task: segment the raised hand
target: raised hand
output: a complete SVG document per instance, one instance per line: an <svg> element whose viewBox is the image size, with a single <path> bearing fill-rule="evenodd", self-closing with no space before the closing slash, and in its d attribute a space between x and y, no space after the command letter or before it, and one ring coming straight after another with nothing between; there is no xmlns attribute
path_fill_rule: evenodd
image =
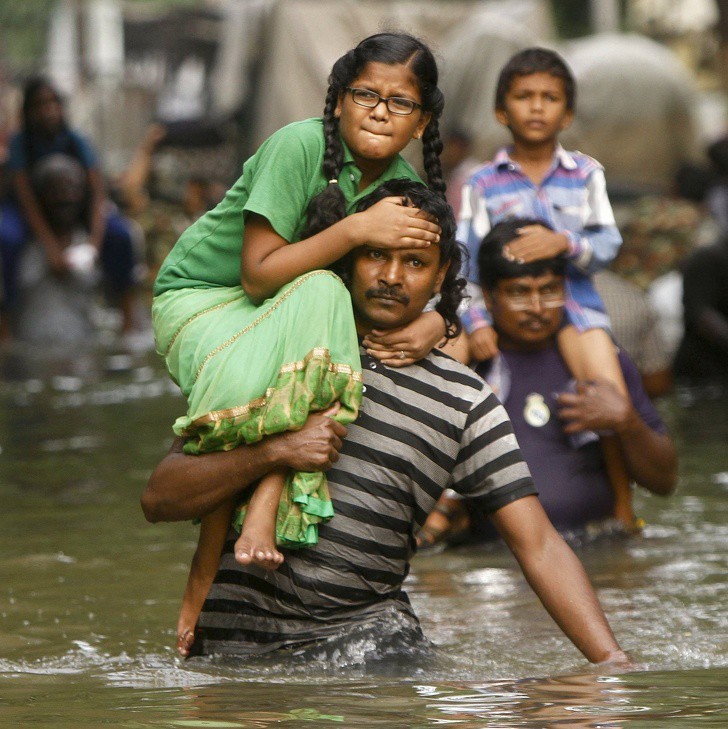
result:
<svg viewBox="0 0 728 729"><path fill-rule="evenodd" d="M515 241L511 241L503 250L504 256L510 260L520 263L527 263L537 260L552 258L568 251L568 237L563 233L559 233L539 224L525 226L519 229L519 236Z"/></svg>
<svg viewBox="0 0 728 729"><path fill-rule="evenodd" d="M355 214L362 223L360 243L374 247L389 248L414 248L427 247L440 241L441 230L433 216L417 208L407 205L402 197L388 197L381 200L363 212Z"/></svg>

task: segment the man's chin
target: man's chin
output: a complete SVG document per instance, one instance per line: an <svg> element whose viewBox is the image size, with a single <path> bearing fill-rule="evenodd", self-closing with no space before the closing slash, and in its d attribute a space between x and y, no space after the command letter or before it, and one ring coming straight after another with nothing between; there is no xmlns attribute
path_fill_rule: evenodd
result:
<svg viewBox="0 0 728 729"><path fill-rule="evenodd" d="M363 316L356 317L366 322L371 329L380 329L384 330L401 328L413 321L413 317L409 316L400 310L398 311L391 311L377 307L376 310L363 312Z"/></svg>

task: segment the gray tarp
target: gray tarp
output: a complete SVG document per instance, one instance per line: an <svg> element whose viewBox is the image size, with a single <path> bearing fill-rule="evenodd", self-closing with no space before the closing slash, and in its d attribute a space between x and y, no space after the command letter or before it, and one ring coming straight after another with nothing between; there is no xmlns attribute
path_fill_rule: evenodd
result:
<svg viewBox="0 0 728 729"><path fill-rule="evenodd" d="M564 137L568 144L596 157L606 167L608 183L613 186L665 189L671 185L676 170L681 163L698 157L699 151L695 120L697 97L694 80L676 55L663 45L642 36L630 34L597 36L580 40L564 48L564 54L577 79L577 113L572 130Z"/></svg>
<svg viewBox="0 0 728 729"><path fill-rule="evenodd" d="M491 55L472 56L483 35L465 43L464 36L475 21L481 26L495 25L499 17L510 32L517 32L517 24L550 32L546 0L516 0L483 2L479 0L278 0L262 25L260 44L250 41L249 46L258 46L262 55L261 72L256 85L257 105L251 141L256 146L283 125L296 120L321 114L330 70L335 60L366 36L387 29L401 29L423 38L434 50L441 67L442 87L446 95L447 121L454 121L452 111L461 108L476 122L481 104L473 101L479 90L472 87L472 76L491 76L494 65L500 65L519 46L506 38L507 33L499 38L484 37ZM410 144L409 157L416 159L418 148ZM471 96L471 101L466 105L464 96Z"/></svg>
<svg viewBox="0 0 728 729"><path fill-rule="evenodd" d="M637 35L591 37L559 47L554 40L549 5L545 0L310 0L280 0L267 4L262 0L254 0L229 24L232 51L261 66L255 82L256 108L246 146L251 150L284 124L321 113L328 74L335 59L367 35L388 28L404 29L424 38L434 48L441 67L441 85L447 99L442 128L457 126L473 135L475 158L488 159L497 146L510 139L494 120L492 107L496 79L502 65L515 52L534 43L561 50L574 70L578 83L577 114L573 131L563 136L566 145L590 153L605 165L610 185L666 188L678 164L695 155L697 141L691 116L695 103L692 78L674 54L662 45ZM217 87L235 88L235 66L221 49ZM240 48L243 16L248 18L250 35L242 52ZM417 164L419 148L411 144L406 154ZM233 102L236 94L227 95L227 105ZM237 65L240 88L244 85ZM225 94L214 94L221 102Z"/></svg>

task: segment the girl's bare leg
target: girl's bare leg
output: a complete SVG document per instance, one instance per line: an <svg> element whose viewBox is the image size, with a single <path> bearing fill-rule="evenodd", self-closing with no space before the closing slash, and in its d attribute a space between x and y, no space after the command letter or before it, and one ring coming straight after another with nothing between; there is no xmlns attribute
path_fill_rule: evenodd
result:
<svg viewBox="0 0 728 729"><path fill-rule="evenodd" d="M286 470L278 470L270 473L261 479L255 488L247 509L240 536L236 542L234 549L235 558L241 565L256 564L265 569L276 570L284 560L283 554L276 549L275 530L277 512L286 476Z"/></svg>
<svg viewBox="0 0 728 729"><path fill-rule="evenodd" d="M194 633L197 620L216 573L231 520L234 502L230 501L202 519L197 548L192 561L178 621L177 632L177 649L181 656L187 657L194 641Z"/></svg>
<svg viewBox="0 0 728 729"><path fill-rule="evenodd" d="M608 333L602 329L591 329L580 332L571 325L563 328L558 335L559 349L573 375L579 380L592 380L603 377L613 383L624 396L629 397L627 389L618 360L615 346ZM616 435L601 437L601 445L607 472L615 497L615 505L614 516L628 528L634 528L635 518L632 503L632 492L624 458Z"/></svg>

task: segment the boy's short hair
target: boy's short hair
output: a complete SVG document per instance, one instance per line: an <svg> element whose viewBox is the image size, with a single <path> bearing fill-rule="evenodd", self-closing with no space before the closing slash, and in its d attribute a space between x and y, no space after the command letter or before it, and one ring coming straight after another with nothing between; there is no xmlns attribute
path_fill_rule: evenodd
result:
<svg viewBox="0 0 728 729"><path fill-rule="evenodd" d="M565 274L566 262L561 256L524 263L508 260L503 254L504 247L518 237L518 230L529 225L541 225L550 229L550 225L544 221L533 218L510 218L496 224L484 237L478 249L478 264L480 276L480 283L483 288L490 291L494 289L500 279L528 276L536 277L548 272L561 276Z"/></svg>
<svg viewBox="0 0 728 729"><path fill-rule="evenodd" d="M576 95L576 84L573 74L563 58L557 53L549 49L538 47L532 47L523 50L512 56L502 69L498 78L495 97L495 110L502 110L505 106L505 98L515 77L544 73L563 79L567 110L573 111L575 107Z"/></svg>

